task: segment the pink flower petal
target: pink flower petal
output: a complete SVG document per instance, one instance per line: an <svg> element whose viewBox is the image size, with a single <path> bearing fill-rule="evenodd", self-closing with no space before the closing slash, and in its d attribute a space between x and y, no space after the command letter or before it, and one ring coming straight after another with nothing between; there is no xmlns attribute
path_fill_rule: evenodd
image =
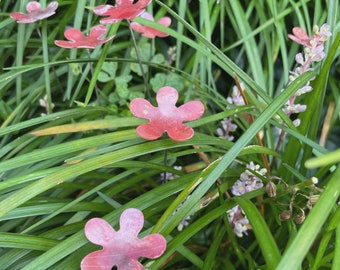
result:
<svg viewBox="0 0 340 270"><path fill-rule="evenodd" d="M76 42L77 40L81 40L86 38L82 32L78 29L74 28L70 28L66 30L65 29L64 35L68 40Z"/></svg>
<svg viewBox="0 0 340 270"><path fill-rule="evenodd" d="M140 249L140 252L138 256L152 259L160 257L163 254L166 249L166 239L160 234L151 234L141 239L142 246L144 247Z"/></svg>
<svg viewBox="0 0 340 270"><path fill-rule="evenodd" d="M40 3L36 1L31 1L33 2L29 2L26 6L26 9L28 13L37 12L35 11L40 11L41 9L41 5Z"/></svg>
<svg viewBox="0 0 340 270"><path fill-rule="evenodd" d="M176 89L172 87L166 86L161 88L160 88L157 93L156 98L157 101L159 106L163 106L160 109L160 110L164 111L165 114L172 112L177 101L179 95Z"/></svg>
<svg viewBox="0 0 340 270"><path fill-rule="evenodd" d="M158 22L159 24L164 26L166 27L170 26L171 22L172 21L170 17L163 17L159 19Z"/></svg>
<svg viewBox="0 0 340 270"><path fill-rule="evenodd" d="M136 98L132 100L130 104L130 109L134 116L141 118L148 119L156 116L157 112L157 108L155 107L148 101L143 98Z"/></svg>
<svg viewBox="0 0 340 270"><path fill-rule="evenodd" d="M179 115L181 116L183 122L184 121L188 121L195 120L199 118L203 115L204 111L204 105L199 101L191 101L185 104L184 104L178 108Z"/></svg>
<svg viewBox="0 0 340 270"><path fill-rule="evenodd" d="M105 16L110 9L114 7L111 5L98 5L100 6L96 6L93 10L95 14L101 16Z"/></svg>
<svg viewBox="0 0 340 270"><path fill-rule="evenodd" d="M23 24L30 23L37 21L37 19L36 18L32 18L32 17L26 14L24 14L20 12L12 12L10 15L11 18L16 20L18 24L19 23Z"/></svg>
<svg viewBox="0 0 340 270"><path fill-rule="evenodd" d="M104 246L110 242L112 238L114 238L116 233L109 223L102 219L98 218L93 218L86 223L84 231L86 236L88 240L95 244Z"/></svg>
<svg viewBox="0 0 340 270"><path fill-rule="evenodd" d="M118 5L129 4L133 4L134 0L116 0L116 4Z"/></svg>
<svg viewBox="0 0 340 270"><path fill-rule="evenodd" d="M161 137L164 131L164 130L150 123L148 124L143 124L137 127L136 131L138 135L144 139L149 140L153 140L157 139Z"/></svg>
<svg viewBox="0 0 340 270"><path fill-rule="evenodd" d="M124 235L125 234L129 237L137 237L143 226L144 221L144 217L142 212L140 210L133 208L129 208L122 213L120 219L120 230L124 231Z"/></svg>
<svg viewBox="0 0 340 270"><path fill-rule="evenodd" d="M107 250L100 250L91 253L86 256L85 256L81 262L81 270L111 270L114 265L112 264L111 259L111 255L109 251Z"/></svg>
<svg viewBox="0 0 340 270"><path fill-rule="evenodd" d="M89 34L89 38L93 39L97 39L97 40L106 34L106 30L107 31L105 26L99 25L97 26L96 26L92 28L91 29Z"/></svg>
<svg viewBox="0 0 340 270"><path fill-rule="evenodd" d="M182 121L189 121L198 119L204 112L204 105L199 101L192 101L182 105L178 108L175 106L178 99L178 93L176 89L167 86L160 89L157 93L156 98L159 107L155 107L146 100L141 98L137 98L131 101L130 106L130 110L134 116L139 118L148 119L149 123L138 126L136 130L138 135L147 140L155 140L162 136L163 132L167 132L170 138L177 141L183 141L191 138L194 134L194 130L190 126L183 125Z"/></svg>
<svg viewBox="0 0 340 270"><path fill-rule="evenodd" d="M168 130L167 132L170 138L176 141L184 141L192 138L194 134L194 130L190 127L185 125L181 125L177 124L174 128Z"/></svg>

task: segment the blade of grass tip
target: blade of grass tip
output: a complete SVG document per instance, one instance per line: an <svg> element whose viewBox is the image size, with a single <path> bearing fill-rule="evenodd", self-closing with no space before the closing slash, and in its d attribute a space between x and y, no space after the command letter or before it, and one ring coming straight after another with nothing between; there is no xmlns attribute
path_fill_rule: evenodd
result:
<svg viewBox="0 0 340 270"><path fill-rule="evenodd" d="M260 57L261 53L257 50L258 47L254 38L255 37L251 37L243 42L245 47L249 65L255 81L264 89L266 89L266 81L264 78L264 74L262 64ZM252 31L245 14L239 1L229 1L230 5L235 15L236 20L239 27L238 29L235 29L241 37L245 37L249 35Z"/></svg>
<svg viewBox="0 0 340 270"><path fill-rule="evenodd" d="M23 59L25 43L25 31L26 25L24 24L18 24L17 42L16 57L16 67L21 67L23 63ZM22 76L20 73L16 78L16 104L19 105L21 101L22 93L21 94L22 88ZM23 10L26 1L25 0L21 0L20 3L20 10Z"/></svg>
<svg viewBox="0 0 340 270"><path fill-rule="evenodd" d="M210 270L212 265L214 265L214 263L218 249L219 249L224 236L226 232L226 227L224 226L223 225L221 229L220 227L217 231L216 235L214 236L212 244L211 244L207 253L207 255L204 261L203 270Z"/></svg>
<svg viewBox="0 0 340 270"><path fill-rule="evenodd" d="M266 263L267 269L275 269L279 262L281 257L281 255L272 234L267 225L265 221L256 207L252 202L241 197L234 197L234 200L239 204L249 220L263 255L264 259Z"/></svg>
<svg viewBox="0 0 340 270"><path fill-rule="evenodd" d="M310 159L305 161L305 167L311 169L309 168L314 168L319 167L326 166L338 163L340 162L340 149L339 149L325 155Z"/></svg>
<svg viewBox="0 0 340 270"><path fill-rule="evenodd" d="M47 20L42 20L41 25L41 36L42 44L43 56L43 60L44 64L50 63L49 62L48 39L47 30ZM45 88L47 100L47 114L51 114L52 112L51 82L50 77L50 70L48 65L45 65L44 68ZM47 7L46 6L46 1L42 1L41 3L43 8Z"/></svg>
<svg viewBox="0 0 340 270"><path fill-rule="evenodd" d="M151 101L151 95L148 83L146 78L146 74L144 70L140 55L140 54L132 28L129 20L127 21L129 28L130 34L132 38L133 43L136 55L140 70L141 70L141 72L144 84L146 91L146 95L149 101Z"/></svg>
<svg viewBox="0 0 340 270"><path fill-rule="evenodd" d="M200 21L200 31L205 37L208 42L211 42L211 26L210 22L211 20L209 12L210 11L208 5L207 0L201 0L199 5ZM211 71L212 71L211 64L211 60L205 55L203 55L199 53L197 56L200 60L199 69L200 67L200 81L205 83L206 81L207 85L211 85L210 81L213 81L213 77ZM208 81L207 78L207 74L208 76Z"/></svg>
<svg viewBox="0 0 340 270"><path fill-rule="evenodd" d="M91 58L98 58L98 57L101 53L101 47L99 46L94 49L92 53L90 53L90 49L86 49L89 61L90 61L84 70L75 91L74 91L70 104L74 103L75 99L79 93L80 89L81 89L83 84L87 78L88 73L91 72L91 77L92 77L94 73L93 66L93 61L91 61ZM94 13L89 11L87 19L87 32L89 32L92 24L92 18ZM95 82L94 87L98 101L97 105L100 105L99 95L100 96L98 85L97 87L96 83ZM95 0L91 0L90 4L88 5L91 7L95 6Z"/></svg>
<svg viewBox="0 0 340 270"><path fill-rule="evenodd" d="M79 29L81 28L85 10L86 5L86 1L75 1L73 2L77 5L75 13L73 27ZM74 76L75 76L71 67L70 65L69 68L67 80L67 86L64 99L65 99L69 100L71 97L71 93L74 82ZM77 55L77 49L71 49L69 59L76 59Z"/></svg>
<svg viewBox="0 0 340 270"><path fill-rule="evenodd" d="M298 22L297 23L302 29L306 29L307 32L311 31L310 30L310 25L306 26L305 20L300 9L302 5L302 1L297 2L297 3L292 0L289 0L290 4L292 7L294 11L294 15L296 18Z"/></svg>
<svg viewBox="0 0 340 270"><path fill-rule="evenodd" d="M313 11L314 9L312 21L313 25L315 25L319 23L320 18L322 18L322 17L325 12L325 8L323 7L323 3L324 4L322 0L317 0L312 2L314 2L314 4ZM310 16L307 11L307 18L309 19L309 23L310 23L311 23L309 18ZM310 5L309 11L311 10L311 6ZM329 5L330 0L328 3L328 7ZM313 26L310 24L309 25L309 26ZM310 30L310 29L311 28L307 29Z"/></svg>
<svg viewBox="0 0 340 270"><path fill-rule="evenodd" d="M278 40L273 43L278 43L279 49L281 52L282 57L281 58L282 62L283 70L282 74L284 74L280 80L281 86L283 82L287 82L288 80L289 70L289 66L288 61L286 56L288 55L287 50L285 38L285 32L283 20L280 20L278 16L277 3L276 1L273 1L273 3L271 10L272 13L274 18L275 34ZM275 63L270 63L269 66L270 69L275 67ZM278 45L274 44L275 48Z"/></svg>
<svg viewBox="0 0 340 270"><path fill-rule="evenodd" d="M52 121L56 119L64 118L68 119L72 119L72 117L76 117L75 118L89 114L96 113L101 113L105 112L105 110L101 108L95 107L97 108L78 108L74 109L66 110L56 113L42 117L32 118L34 119L29 119L29 120L5 127L5 125L0 126L0 137L15 132L19 131L26 128L31 128L37 125Z"/></svg>
<svg viewBox="0 0 340 270"><path fill-rule="evenodd" d="M338 207L335 212L330 221L326 229L323 229L324 232L320 241L315 259L312 266L311 265L311 270L316 270L320 268L324 255L325 251L329 248L329 242L332 238L334 234L334 231L337 230L337 226L339 226L340 222L340 207ZM340 244L340 232L336 231L337 242L339 239L339 246ZM339 250L335 252L339 254L333 258L340 257L340 248ZM340 262L336 263L339 267L340 263Z"/></svg>
<svg viewBox="0 0 340 270"><path fill-rule="evenodd" d="M178 39L176 39L176 68L181 68L180 64L182 63L181 58L182 60L182 41ZM187 0L180 0L179 5L178 12L179 10L179 16L182 16L180 17L185 18L185 13L187 9ZM177 30L175 31L181 35L183 35L183 31L184 27L183 24L179 24L181 23L177 24Z"/></svg>
<svg viewBox="0 0 340 270"><path fill-rule="evenodd" d="M330 26L331 29L335 29L339 19L338 18L339 10L340 6L339 1L335 0L329 0L328 4L327 17L327 22ZM325 49L326 55L328 52L334 37L332 35L329 40L330 42L326 43Z"/></svg>
<svg viewBox="0 0 340 270"><path fill-rule="evenodd" d="M103 64L106 59L107 54L110 47L113 41L112 38L111 40L105 43L95 68L86 94L84 105L86 106L90 101L93 92L96 86L97 80ZM111 25L109 32L107 35L110 36L114 35L116 33L120 23L116 23L116 24Z"/></svg>
<svg viewBox="0 0 340 270"><path fill-rule="evenodd" d="M92 12L88 12L87 19L87 30L89 31L93 23L93 21L94 13ZM96 6L96 0L90 0L89 6L92 7Z"/></svg>
<svg viewBox="0 0 340 270"><path fill-rule="evenodd" d="M220 22L219 26L221 30L220 31L221 48L224 48L225 44L224 43L225 37L224 33L225 35L225 1L222 1L218 4L220 4Z"/></svg>
<svg viewBox="0 0 340 270"><path fill-rule="evenodd" d="M332 270L336 270L339 269L340 265L340 221L337 226L336 233L336 237L335 250L333 258L332 269Z"/></svg>
<svg viewBox="0 0 340 270"><path fill-rule="evenodd" d="M288 248L285 252L276 270L299 269L299 268L307 253L317 236L320 230L324 224L330 213L337 201L340 194L340 187L339 183L340 173L340 166L334 172L330 178L327 186L320 196L317 202L313 208L300 228L296 236L293 240Z"/></svg>
<svg viewBox="0 0 340 270"><path fill-rule="evenodd" d="M303 17L305 20L307 28L305 28L310 34L311 32L312 25L310 17L309 13L310 15L310 10L307 6L307 3L305 1L301 1L302 5L301 5L303 12ZM316 5L317 6L314 8L318 8L320 9L318 10L322 10L321 6L319 7ZM318 11L314 12L314 14L318 13L316 12ZM314 2L319 2L317 1L316 1Z"/></svg>

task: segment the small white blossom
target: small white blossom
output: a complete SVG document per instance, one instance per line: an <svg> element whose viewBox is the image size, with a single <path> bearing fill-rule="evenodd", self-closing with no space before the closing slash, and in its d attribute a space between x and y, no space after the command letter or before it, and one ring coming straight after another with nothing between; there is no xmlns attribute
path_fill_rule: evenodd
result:
<svg viewBox="0 0 340 270"><path fill-rule="evenodd" d="M241 106L245 105L245 102L237 86L233 86L232 91L232 93L231 97L228 97L227 100L228 103L233 104L237 106ZM240 85L242 90L244 91L245 87L243 83L241 81Z"/></svg>
<svg viewBox="0 0 340 270"><path fill-rule="evenodd" d="M241 207L238 205L227 211L227 214L228 220L232 227L233 231L238 237L242 237L244 233L246 236L247 234L247 230L251 228L249 221L245 215L244 214Z"/></svg>
<svg viewBox="0 0 340 270"><path fill-rule="evenodd" d="M304 65L305 61L302 53L298 53L297 55L296 53L295 60L296 62L301 65Z"/></svg>
<svg viewBox="0 0 340 270"><path fill-rule="evenodd" d="M229 136L230 132L234 132L237 128L237 125L232 122L232 118L226 118L221 121L222 127L217 129L217 133L219 136L220 137L226 139L230 141L233 141L234 137L230 135Z"/></svg>
<svg viewBox="0 0 340 270"><path fill-rule="evenodd" d="M161 173L161 176L165 182L167 182L175 179L179 177L178 175L171 172L165 172L165 174L163 173ZM180 166L174 166L173 168L176 170L181 171L182 169L182 167Z"/></svg>
<svg viewBox="0 0 340 270"><path fill-rule="evenodd" d="M321 37L320 40L323 41L323 42L328 40L331 35L332 37L332 33L330 31L330 25L326 24L323 24L320 28L319 35L320 33Z"/></svg>
<svg viewBox="0 0 340 270"><path fill-rule="evenodd" d="M293 125L296 127L297 127L301 124L301 120L300 119L296 119L293 121Z"/></svg>
<svg viewBox="0 0 340 270"><path fill-rule="evenodd" d="M261 165L255 164L251 161L250 163L246 165L246 169L245 170L231 188L231 193L235 196L240 196L246 193L263 187L263 183L261 179L254 174L251 170L261 175L265 176L267 172L266 168L261 168ZM246 231L251 228L251 227L247 218L244 214L241 207L237 205L233 208L227 211L228 220L232 227L235 234L239 237L243 237L243 234L247 234Z"/></svg>

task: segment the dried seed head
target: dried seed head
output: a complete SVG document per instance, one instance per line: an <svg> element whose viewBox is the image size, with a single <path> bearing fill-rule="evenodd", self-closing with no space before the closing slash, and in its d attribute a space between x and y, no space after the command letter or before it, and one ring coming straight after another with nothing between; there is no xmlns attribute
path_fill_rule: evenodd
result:
<svg viewBox="0 0 340 270"><path fill-rule="evenodd" d="M281 221L285 221L290 219L292 215L292 211L290 210L284 210L284 212L283 210L279 216L279 218Z"/></svg>
<svg viewBox="0 0 340 270"><path fill-rule="evenodd" d="M309 210L311 210L313 206L317 201L320 196L318 195L310 195L310 197L308 199L306 206Z"/></svg>
<svg viewBox="0 0 340 270"><path fill-rule="evenodd" d="M294 222L297 224L301 224L305 219L305 213L303 212L294 216Z"/></svg>
<svg viewBox="0 0 340 270"><path fill-rule="evenodd" d="M269 181L266 185L266 191L268 196L271 197L275 197L276 195L276 191L277 189L275 184L271 181Z"/></svg>
<svg viewBox="0 0 340 270"><path fill-rule="evenodd" d="M312 203L314 205L317 201L319 199L320 195L311 195L310 198L311 205Z"/></svg>

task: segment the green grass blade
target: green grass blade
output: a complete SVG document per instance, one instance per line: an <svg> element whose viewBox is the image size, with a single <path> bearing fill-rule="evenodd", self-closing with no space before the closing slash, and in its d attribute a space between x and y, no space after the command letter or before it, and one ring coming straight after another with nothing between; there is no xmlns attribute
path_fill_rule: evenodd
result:
<svg viewBox="0 0 340 270"><path fill-rule="evenodd" d="M267 225L265 221L258 210L255 206L250 200L246 200L241 197L234 197L234 200L239 204L249 220L253 230L258 243L262 252L262 254L266 263L267 269L275 269L279 262L281 257L281 255L277 245L276 244L272 234Z"/></svg>

